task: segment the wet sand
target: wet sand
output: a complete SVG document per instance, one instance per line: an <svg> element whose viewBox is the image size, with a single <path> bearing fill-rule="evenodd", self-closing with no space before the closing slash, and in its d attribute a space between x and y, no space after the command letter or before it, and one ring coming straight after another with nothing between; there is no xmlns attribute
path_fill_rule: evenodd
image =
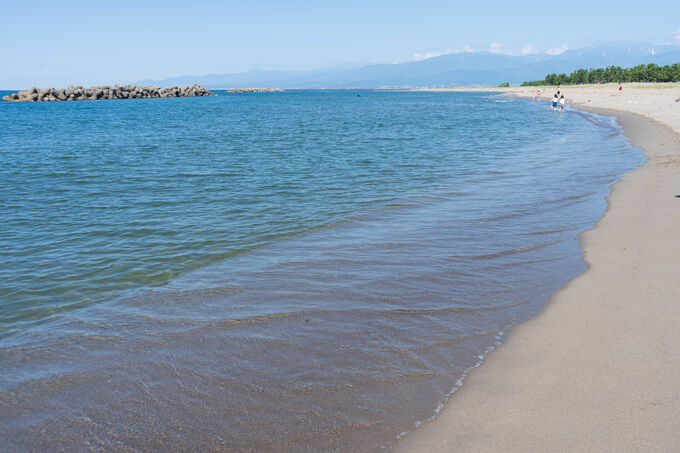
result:
<svg viewBox="0 0 680 453"><path fill-rule="evenodd" d="M604 89L563 89L572 100L582 100L577 106L598 113L617 116L632 144L644 149L649 159L644 167L626 176L615 186L609 200L609 210L594 229L582 234L581 242L590 269L557 293L540 315L516 328L502 347L490 354L484 364L471 372L461 390L455 393L438 418L404 437L394 450L402 452L565 451L676 451L680 443L680 139L680 102L674 104L678 84L673 88L625 90L628 99Z"/></svg>

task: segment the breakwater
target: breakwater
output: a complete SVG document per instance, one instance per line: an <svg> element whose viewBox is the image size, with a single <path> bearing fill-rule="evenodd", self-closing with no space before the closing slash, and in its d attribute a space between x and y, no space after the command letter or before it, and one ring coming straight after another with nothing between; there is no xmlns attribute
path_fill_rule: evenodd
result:
<svg viewBox="0 0 680 453"><path fill-rule="evenodd" d="M3 101L11 102L69 101L115 99L131 99L177 97L210 96L215 94L199 85L195 84L190 86L175 86L162 88L158 86L142 86L134 85L118 86L98 86L86 88L81 86L71 86L61 89L50 88L40 89L35 87L4 96Z"/></svg>

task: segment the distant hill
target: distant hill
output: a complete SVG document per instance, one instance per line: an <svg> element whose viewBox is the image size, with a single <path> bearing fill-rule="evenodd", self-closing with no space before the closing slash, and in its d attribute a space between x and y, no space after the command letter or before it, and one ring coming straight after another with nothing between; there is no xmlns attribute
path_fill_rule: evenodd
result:
<svg viewBox="0 0 680 453"><path fill-rule="evenodd" d="M577 49L571 49L557 55L547 53L515 56L486 52L468 52L444 55L420 61L395 64L377 64L343 70L333 69L306 71L251 71L244 73L183 76L159 80L142 80L134 83L141 85L158 85L163 86L200 84L207 88L233 88L264 87L312 89L387 88L486 86L507 82L518 85L525 81L542 79L549 73L569 73L580 68L606 67L612 65L626 67L651 63L662 65L680 62L680 46L641 44L630 45L616 44L598 44Z"/></svg>

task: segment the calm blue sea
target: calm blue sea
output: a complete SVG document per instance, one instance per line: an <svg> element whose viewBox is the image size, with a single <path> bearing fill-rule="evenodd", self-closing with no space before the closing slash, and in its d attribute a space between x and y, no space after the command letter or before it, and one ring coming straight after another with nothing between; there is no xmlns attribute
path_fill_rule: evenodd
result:
<svg viewBox="0 0 680 453"><path fill-rule="evenodd" d="M436 414L467 374L516 324L536 314L554 292L585 269L577 237L603 215L610 184L643 163L642 153L627 142L615 120L574 111L554 114L547 105L477 93L303 92L227 94L212 97L46 103L0 103L0 408L0 435L13 450L62 449L248 451L369 451L389 448L400 436Z"/></svg>

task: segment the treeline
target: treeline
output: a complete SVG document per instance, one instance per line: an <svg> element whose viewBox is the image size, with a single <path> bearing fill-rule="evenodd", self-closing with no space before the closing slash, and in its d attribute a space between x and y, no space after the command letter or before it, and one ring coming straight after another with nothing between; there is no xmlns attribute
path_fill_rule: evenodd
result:
<svg viewBox="0 0 680 453"><path fill-rule="evenodd" d="M671 82L680 81L680 63L676 63L672 65L659 66L655 64L641 64L631 68L623 68L616 66L610 66L606 68L586 69L579 69L573 72L569 75L565 74L548 74L544 80L525 82L521 86L565 85L590 84L613 83L648 82Z"/></svg>

